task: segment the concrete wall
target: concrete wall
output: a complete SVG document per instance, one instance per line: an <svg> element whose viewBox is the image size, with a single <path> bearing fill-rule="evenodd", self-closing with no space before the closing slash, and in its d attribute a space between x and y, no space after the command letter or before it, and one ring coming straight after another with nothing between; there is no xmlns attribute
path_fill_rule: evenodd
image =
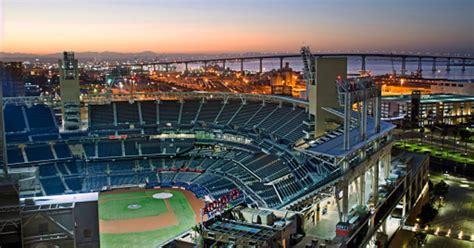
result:
<svg viewBox="0 0 474 248"><path fill-rule="evenodd" d="M98 206L98 202L80 202L82 203L77 203L74 211L75 213L76 228L75 229L76 243L76 247L81 248L94 248L100 246L99 231Z"/></svg>
<svg viewBox="0 0 474 248"><path fill-rule="evenodd" d="M311 114L315 116L315 136L317 137L325 133L327 129L335 128L329 121L338 117L322 109L323 107L336 108L340 107L337 96L337 91L335 82L338 77L345 79L347 78L347 58L318 58L315 63L316 71L316 85L309 86L309 100L310 104L309 109Z"/></svg>

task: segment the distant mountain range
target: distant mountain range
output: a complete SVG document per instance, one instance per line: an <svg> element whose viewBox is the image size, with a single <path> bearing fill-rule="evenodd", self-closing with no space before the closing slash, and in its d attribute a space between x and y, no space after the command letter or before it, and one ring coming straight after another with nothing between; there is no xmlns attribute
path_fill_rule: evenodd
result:
<svg viewBox="0 0 474 248"><path fill-rule="evenodd" d="M93 61L150 61L154 60L161 61L177 60L182 59L193 59L208 58L238 56L261 55L265 53L246 53L240 54L232 53L210 54L172 54L158 53L150 51L146 51L134 53L125 53L109 51L102 52L76 52L75 56L80 62ZM62 53L41 54L21 53L12 53L0 52L0 61L28 61L33 62L37 59L41 62L56 62L62 57Z"/></svg>

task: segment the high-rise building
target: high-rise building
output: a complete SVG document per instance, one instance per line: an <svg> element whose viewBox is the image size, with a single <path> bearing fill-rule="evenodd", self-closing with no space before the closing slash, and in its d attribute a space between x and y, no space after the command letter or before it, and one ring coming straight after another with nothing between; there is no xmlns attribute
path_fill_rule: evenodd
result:
<svg viewBox="0 0 474 248"><path fill-rule="evenodd" d="M62 108L62 126L63 130L68 131L78 130L80 127L80 87L78 67L78 61L74 57L74 52L63 52L63 60L59 60L60 74L60 89Z"/></svg>
<svg viewBox="0 0 474 248"><path fill-rule="evenodd" d="M0 63L3 68L0 75L2 82L3 96L7 97L11 97L24 96L25 94L25 89L23 77L23 66L22 62L0 62Z"/></svg>
<svg viewBox="0 0 474 248"><path fill-rule="evenodd" d="M410 119L411 117L411 123L412 127L418 127L420 123L420 106L421 92L417 90L413 90L411 96L411 114Z"/></svg>

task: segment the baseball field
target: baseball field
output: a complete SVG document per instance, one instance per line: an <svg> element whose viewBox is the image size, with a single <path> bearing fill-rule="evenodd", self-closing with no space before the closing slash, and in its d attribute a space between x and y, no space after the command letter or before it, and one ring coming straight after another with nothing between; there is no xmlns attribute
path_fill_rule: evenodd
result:
<svg viewBox="0 0 474 248"><path fill-rule="evenodd" d="M100 193L99 198L99 216L100 238L100 245L105 248L112 247L146 247L155 247L190 228L200 221L200 210L204 205L203 201L196 198L192 192L186 191L179 189L123 189L113 191Z"/></svg>

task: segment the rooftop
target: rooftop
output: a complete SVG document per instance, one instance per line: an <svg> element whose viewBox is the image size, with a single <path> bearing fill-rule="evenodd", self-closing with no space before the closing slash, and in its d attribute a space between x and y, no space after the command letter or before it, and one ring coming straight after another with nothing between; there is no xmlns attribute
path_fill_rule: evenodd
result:
<svg viewBox="0 0 474 248"><path fill-rule="evenodd" d="M381 121L381 126L379 134L375 132L375 120L372 116L368 116L367 121L367 139L361 142L360 135L360 129L357 127L351 129L349 136L350 150L343 150L344 135L340 135L329 140L321 144L308 148L307 151L318 153L335 157L343 157L356 151L368 143L374 140L384 134L395 128L395 125L390 123ZM353 118L358 114L355 112L353 112Z"/></svg>
<svg viewBox="0 0 474 248"><path fill-rule="evenodd" d="M474 96L463 95L451 94L428 94L424 95L421 95L421 103L425 103L450 102L457 102L474 101ZM393 96L384 96L382 97L382 101L395 101L397 102L401 101L403 102L407 102L411 101L411 95L395 95Z"/></svg>

